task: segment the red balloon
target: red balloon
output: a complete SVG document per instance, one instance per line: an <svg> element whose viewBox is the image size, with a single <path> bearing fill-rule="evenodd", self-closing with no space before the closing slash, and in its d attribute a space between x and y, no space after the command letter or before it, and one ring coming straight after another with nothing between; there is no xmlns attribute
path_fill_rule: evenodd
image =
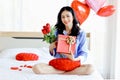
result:
<svg viewBox="0 0 120 80"><path fill-rule="evenodd" d="M75 12L79 22L80 22L81 25L87 18L90 12L90 10L89 6L85 3L83 3L77 0L74 0L71 4L71 6Z"/></svg>
<svg viewBox="0 0 120 80"><path fill-rule="evenodd" d="M101 8L100 9L97 13L97 15L104 17L106 17L112 15L115 11L115 7L112 5L107 5L109 6L105 6Z"/></svg>

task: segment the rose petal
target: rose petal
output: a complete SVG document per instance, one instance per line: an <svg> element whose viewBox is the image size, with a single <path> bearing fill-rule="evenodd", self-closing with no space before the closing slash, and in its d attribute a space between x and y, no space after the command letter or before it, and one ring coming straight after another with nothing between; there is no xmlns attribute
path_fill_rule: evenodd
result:
<svg viewBox="0 0 120 80"><path fill-rule="evenodd" d="M27 65L27 68L31 68L33 67L29 65L28 67Z"/></svg>
<svg viewBox="0 0 120 80"><path fill-rule="evenodd" d="M16 67L12 67L9 69L14 70L18 70L20 68Z"/></svg>

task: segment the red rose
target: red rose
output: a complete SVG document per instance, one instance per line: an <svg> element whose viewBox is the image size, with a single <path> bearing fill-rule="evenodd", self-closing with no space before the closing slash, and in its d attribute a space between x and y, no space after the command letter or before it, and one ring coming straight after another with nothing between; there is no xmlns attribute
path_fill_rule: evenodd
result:
<svg viewBox="0 0 120 80"><path fill-rule="evenodd" d="M55 34L54 36L55 28L56 27L51 27L49 23L45 23L47 24L43 26L43 30L42 28L41 30L44 36L43 41L46 41L48 43L52 43L55 39Z"/></svg>
<svg viewBox="0 0 120 80"><path fill-rule="evenodd" d="M47 33L46 29L42 29L42 32L45 36Z"/></svg>
<svg viewBox="0 0 120 80"><path fill-rule="evenodd" d="M50 33L50 24L48 22L44 27L43 25L42 33L45 35L49 33Z"/></svg>
<svg viewBox="0 0 120 80"><path fill-rule="evenodd" d="M50 27L50 24L49 23L45 23L47 24L45 25Z"/></svg>

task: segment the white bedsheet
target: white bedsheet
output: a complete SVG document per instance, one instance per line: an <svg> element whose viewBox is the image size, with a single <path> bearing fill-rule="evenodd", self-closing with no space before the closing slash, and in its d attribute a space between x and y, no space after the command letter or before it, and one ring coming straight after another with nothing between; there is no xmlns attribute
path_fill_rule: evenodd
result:
<svg viewBox="0 0 120 80"><path fill-rule="evenodd" d="M25 65L34 65L34 64L42 62L46 63L50 62L48 61L54 58L53 57L49 55L48 48L42 47L44 48L21 48L7 49L0 52L0 80L103 80L102 76L100 74L96 69L93 74L89 75L79 75L81 76L75 75L64 75L60 74L62 75L56 74L40 75L39 73L39 75L32 73L34 72L30 69L32 68L20 67L18 66ZM15 59L15 55L20 52L32 52L37 54L38 56L39 54L39 60L35 61L18 61ZM21 71L15 70L11 70L10 68L13 67L18 67L22 69Z"/></svg>

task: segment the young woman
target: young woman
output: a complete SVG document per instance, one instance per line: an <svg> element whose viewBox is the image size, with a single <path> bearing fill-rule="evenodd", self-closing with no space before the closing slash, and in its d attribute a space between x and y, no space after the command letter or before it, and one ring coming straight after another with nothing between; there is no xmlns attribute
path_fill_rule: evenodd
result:
<svg viewBox="0 0 120 80"><path fill-rule="evenodd" d="M81 60L79 61L84 62L87 58L88 51L86 43L86 33L81 29L80 29L79 25L80 25L78 21L72 8L68 6L64 6L66 7L61 8L60 12L58 14L57 22L55 26L56 26L56 32L55 34L57 38L59 33L60 34L67 35L76 36L76 49L74 55L72 52L69 54L62 54L62 58L68 58L74 61L78 61ZM71 74L84 75L91 74L93 72L93 68L91 64L83 64L79 67L71 71L66 71L68 72L64 71L58 70L47 64L41 63L39 64L37 64L32 67L34 68L32 68L34 73L39 74L52 74L56 73ZM55 42L51 43L49 47L50 53L50 54L56 58L61 58L61 54L57 53L56 50L56 45L57 39Z"/></svg>

